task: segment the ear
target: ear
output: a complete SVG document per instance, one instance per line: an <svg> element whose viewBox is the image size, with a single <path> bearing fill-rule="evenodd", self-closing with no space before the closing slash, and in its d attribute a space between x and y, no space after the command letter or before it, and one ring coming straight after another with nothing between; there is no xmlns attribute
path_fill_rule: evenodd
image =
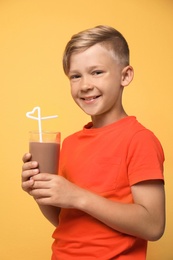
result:
<svg viewBox="0 0 173 260"><path fill-rule="evenodd" d="M124 88L125 87L128 86L133 79L134 75L134 71L132 66L128 65L129 66L124 67L122 71L121 84Z"/></svg>

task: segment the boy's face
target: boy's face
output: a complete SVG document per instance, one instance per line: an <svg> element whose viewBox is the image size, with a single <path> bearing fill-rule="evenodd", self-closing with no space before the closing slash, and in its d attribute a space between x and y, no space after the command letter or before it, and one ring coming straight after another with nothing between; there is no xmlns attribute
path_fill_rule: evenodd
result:
<svg viewBox="0 0 173 260"><path fill-rule="evenodd" d="M112 51L107 49L100 44L97 44L84 51L77 53L72 54L70 61L70 68L68 76L70 80L71 89L71 93L74 100L83 111L92 117L93 123L98 121L103 122L102 126L103 125L114 122L114 121L119 119L119 115L123 113L123 110L121 102L123 87L123 76L124 78L123 66L120 64Z"/></svg>

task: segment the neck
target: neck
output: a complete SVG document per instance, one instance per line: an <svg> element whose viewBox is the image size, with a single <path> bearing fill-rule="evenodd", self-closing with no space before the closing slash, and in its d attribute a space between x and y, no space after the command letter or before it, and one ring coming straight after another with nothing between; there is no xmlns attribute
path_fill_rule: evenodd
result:
<svg viewBox="0 0 173 260"><path fill-rule="evenodd" d="M102 115L93 116L91 117L93 125L93 128L98 128L103 127L110 124L120 120L121 119L122 119L128 116L126 112L123 109L120 114L119 112L118 114L111 117L107 117Z"/></svg>

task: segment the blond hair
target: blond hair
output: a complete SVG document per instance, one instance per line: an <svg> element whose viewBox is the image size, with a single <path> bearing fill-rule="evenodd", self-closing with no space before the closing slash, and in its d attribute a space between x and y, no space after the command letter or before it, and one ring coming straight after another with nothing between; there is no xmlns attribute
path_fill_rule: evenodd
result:
<svg viewBox="0 0 173 260"><path fill-rule="evenodd" d="M127 41L125 39L121 33L115 29L109 26L106 26L100 25L93 28L82 31L72 36L70 40L67 44L64 51L63 58L63 68L66 75L68 75L68 74L70 67L70 60L71 56L73 53L77 53L81 51L83 51L96 44L99 43L103 45L108 48L111 48L118 59L120 63L121 63L125 66L129 65L129 49Z"/></svg>

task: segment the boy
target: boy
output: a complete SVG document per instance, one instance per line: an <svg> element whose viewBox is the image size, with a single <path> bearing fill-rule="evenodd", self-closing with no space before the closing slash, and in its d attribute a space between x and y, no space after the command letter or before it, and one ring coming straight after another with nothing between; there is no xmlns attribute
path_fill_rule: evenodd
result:
<svg viewBox="0 0 173 260"><path fill-rule="evenodd" d="M59 175L39 173L37 162L30 161L31 155L27 153L23 158L22 188L35 199L44 215L56 228L53 235L54 241L52 248L52 260L70 260L74 259L87 260L97 259L104 260L112 259L125 260L141 260L146 259L147 240L158 240L164 232L165 220L165 205L163 175L163 168L164 156L161 145L154 134L141 125L134 116L128 116L122 105L122 97L123 89L133 80L133 69L129 64L129 50L127 42L121 34L112 27L104 26L97 26L74 35L68 43L65 50L63 60L64 71L70 81L72 97L79 107L86 113L91 116L92 122L88 123L82 130L66 138L63 143L61 151Z"/></svg>

